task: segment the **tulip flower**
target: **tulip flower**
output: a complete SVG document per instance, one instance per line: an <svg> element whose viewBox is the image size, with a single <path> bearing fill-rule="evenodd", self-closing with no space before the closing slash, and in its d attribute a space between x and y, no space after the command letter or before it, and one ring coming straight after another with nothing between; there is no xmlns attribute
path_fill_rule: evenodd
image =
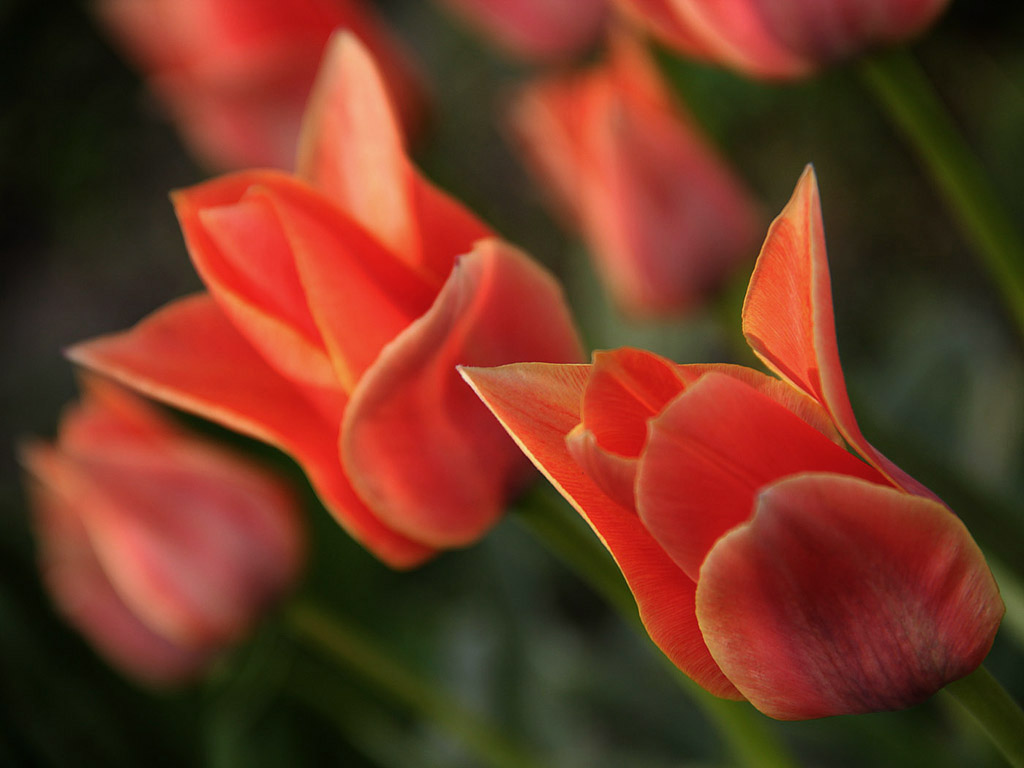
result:
<svg viewBox="0 0 1024 768"><path fill-rule="evenodd" d="M1004 610L995 582L975 542L952 511L864 440L853 416L839 363L816 179L808 169L787 207L773 224L755 268L743 310L744 333L753 350L780 379L733 365L677 365L647 352L628 349L596 354L591 365L522 364L496 368L464 368L464 375L519 444L598 533L629 582L648 633L672 661L708 691L726 698L747 699L763 713L784 720L903 708L976 669L989 650Z"/></svg>
<svg viewBox="0 0 1024 768"><path fill-rule="evenodd" d="M299 177L261 170L230 175L175 194L175 204L192 260L209 291L174 302L127 332L81 344L70 351L72 359L158 398L280 447L300 462L325 505L354 537L392 567L411 567L441 548L470 544L496 521L509 495L520 488L530 466L456 372L456 363L495 365L521 360L579 361L580 343L556 279L522 253L499 240L467 210L424 180L406 157L399 128L380 74L357 39L342 33L331 46L311 103L299 154Z"/></svg>
<svg viewBox="0 0 1024 768"><path fill-rule="evenodd" d="M110 662L132 676L153 683L173 683L196 675L226 646L240 639L258 616L294 582L302 562L303 538L293 497L284 486L257 467L220 448L180 431L152 406L107 381L86 378L82 403L65 412L56 445L32 443L23 450L23 461L30 475L40 560L44 578L59 608Z"/></svg>
<svg viewBox="0 0 1024 768"><path fill-rule="evenodd" d="M895 44L907 40L924 30L944 9L949 0L756 0L618 0L621 8L665 43L688 55L718 63L755 77L786 78L802 76L832 62L852 56L871 46Z"/></svg>
<svg viewBox="0 0 1024 768"><path fill-rule="evenodd" d="M508 52L527 59L551 59L564 58L577 53L599 40L609 10L607 0L442 0L445 4Z"/></svg>
<svg viewBox="0 0 1024 768"><path fill-rule="evenodd" d="M741 260L753 254L758 223L755 207L743 184L707 142L694 122L674 101L642 47L622 35L614 40L608 61L585 72L553 76L526 87L514 102L510 114L512 128L527 160L575 228L580 229L596 259L602 280L625 311L638 317L683 312L706 296Z"/></svg>
<svg viewBox="0 0 1024 768"><path fill-rule="evenodd" d="M346 28L362 40L382 67L390 94L402 113L407 129L414 130L422 119L424 100L422 84L402 46L364 0L109 0L100 0L95 7L103 24L141 71L197 156L209 166L224 170L251 167L293 168L295 147L302 116L325 46L336 28Z"/></svg>

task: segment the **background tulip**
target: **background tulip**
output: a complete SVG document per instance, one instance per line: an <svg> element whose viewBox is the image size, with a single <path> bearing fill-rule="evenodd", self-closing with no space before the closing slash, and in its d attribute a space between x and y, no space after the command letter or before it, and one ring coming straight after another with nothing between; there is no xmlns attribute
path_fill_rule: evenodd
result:
<svg viewBox="0 0 1024 768"><path fill-rule="evenodd" d="M599 38L609 11L607 0L444 0L442 2L493 39L510 53L527 58L546 59L559 58L578 53Z"/></svg>
<svg viewBox="0 0 1024 768"><path fill-rule="evenodd" d="M327 41L336 28L346 28L362 40L379 62L390 93L401 112L407 128L413 130L423 119L424 101L420 80L403 48L364 0L102 0L96 6L101 20L141 70L198 157L213 168L228 169L265 166L291 169L303 111Z"/></svg>
<svg viewBox="0 0 1024 768"><path fill-rule="evenodd" d="M621 35L615 39L607 61L585 72L556 75L527 86L514 102L510 114L512 130L527 161L568 218L581 231L595 257L605 286L628 313L639 316L678 313L702 301L754 247L757 215L746 188L705 139L692 119L675 103L645 51L637 42Z"/></svg>
<svg viewBox="0 0 1024 768"><path fill-rule="evenodd" d="M513 248L493 238L472 214L424 180L405 157L401 133L380 75L365 48L351 35L339 35L331 47L310 106L299 154L299 178L263 171L234 174L175 194L175 203L190 255L209 292L176 301L127 332L81 344L69 356L155 396L278 446L299 460L324 503L348 531L381 559L399 568L418 564L437 548L470 544L497 520L510 494L521 487L529 465L454 371L456 364L496 364L527 359L566 361L580 358L579 340L554 277Z"/></svg>
<svg viewBox="0 0 1024 768"><path fill-rule="evenodd" d="M806 74L828 63L851 56L873 45L898 43L918 34L942 12L949 0L729 0L618 0L621 8L667 44L687 54L728 66L758 77L791 77Z"/></svg>
<svg viewBox="0 0 1024 768"><path fill-rule="evenodd" d="M23 451L23 462L30 475L40 562L44 578L58 607L109 661L131 675L153 683L169 683L195 676L224 647L241 639L264 609L293 585L303 558L303 538L293 499L285 488L255 465L178 430L153 407L109 383L89 377L81 403L66 411L55 446L32 442Z"/></svg>
<svg viewBox="0 0 1024 768"><path fill-rule="evenodd" d="M816 179L808 168L788 206L771 227L753 275L744 308L744 332L750 344L781 380L739 366L677 365L637 349L598 354L591 366L516 365L497 369L466 369L464 374L510 433L602 537L630 585L650 636L679 667L709 691L730 698L745 698L776 719L800 719L901 708L917 703L978 667L989 651L1005 608L982 554L957 516L867 443L853 419L838 359Z"/></svg>

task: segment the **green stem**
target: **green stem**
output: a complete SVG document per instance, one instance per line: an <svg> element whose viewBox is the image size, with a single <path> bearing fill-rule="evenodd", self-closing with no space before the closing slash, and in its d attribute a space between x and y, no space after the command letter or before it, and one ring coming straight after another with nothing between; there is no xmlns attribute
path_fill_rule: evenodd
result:
<svg viewBox="0 0 1024 768"><path fill-rule="evenodd" d="M1024 335L1024 241L1013 220L994 191L979 160L967 145L927 78L910 54L904 51L895 51L865 60L860 69L863 79L892 120L905 135L945 198L966 236L973 244L1002 294L1005 302L1020 331Z"/></svg>
<svg viewBox="0 0 1024 768"><path fill-rule="evenodd" d="M974 718L1011 765L1017 768L1024 768L1024 712L999 683L984 667L979 667L974 673L946 687L945 691L968 713Z"/></svg>
<svg viewBox="0 0 1024 768"><path fill-rule="evenodd" d="M544 764L525 749L517 745L505 734L447 695L435 684L423 679L383 652L380 646L310 603L299 602L286 610L286 625L293 634L336 662L396 703L445 728L477 756L482 764L500 768L537 768Z"/></svg>
<svg viewBox="0 0 1024 768"><path fill-rule="evenodd" d="M540 486L519 505L517 517L537 539L610 603L635 630L646 636L632 593L608 552L574 512L546 486ZM769 729L767 720L744 702L729 701L713 696L680 671L666 657L660 656L673 672L680 685L720 732L731 750L737 765L753 768L795 768L797 763L773 731Z"/></svg>

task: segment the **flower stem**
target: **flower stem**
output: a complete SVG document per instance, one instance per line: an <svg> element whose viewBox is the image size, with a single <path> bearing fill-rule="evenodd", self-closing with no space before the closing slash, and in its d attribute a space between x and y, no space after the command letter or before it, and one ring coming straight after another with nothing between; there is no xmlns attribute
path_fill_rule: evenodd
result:
<svg viewBox="0 0 1024 768"><path fill-rule="evenodd" d="M908 52L898 50L865 60L860 69L862 78L891 119L904 134L951 208L967 238L971 241L998 288L1020 332L1024 335L1024 239L989 182L982 165L966 143L923 71Z"/></svg>
<svg viewBox="0 0 1024 768"><path fill-rule="evenodd" d="M508 736L450 697L436 684L422 678L382 651L381 646L309 602L301 602L287 608L285 619L286 625L293 635L341 665L389 699L429 721L436 723L458 738L485 765L501 768L537 768L544 764L526 749L514 743Z"/></svg>
<svg viewBox="0 0 1024 768"><path fill-rule="evenodd" d="M964 678L947 686L945 692L975 719L1012 766L1016 768L1024 768L1024 712L999 683L984 667L979 667L976 671Z"/></svg>
<svg viewBox="0 0 1024 768"><path fill-rule="evenodd" d="M519 505L517 518L546 547L610 603L633 628L646 636L632 593L611 557L593 534L587 530L575 513L546 487L540 485ZM703 689L662 656L683 689L723 736L737 765L749 768L794 768L798 764L768 725L768 720L744 702L734 702L718 698Z"/></svg>

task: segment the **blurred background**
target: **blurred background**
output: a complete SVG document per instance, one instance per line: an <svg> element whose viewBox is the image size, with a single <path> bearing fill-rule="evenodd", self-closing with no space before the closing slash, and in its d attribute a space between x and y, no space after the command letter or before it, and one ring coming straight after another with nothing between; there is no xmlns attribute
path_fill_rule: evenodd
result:
<svg viewBox="0 0 1024 768"><path fill-rule="evenodd" d="M54 612L38 580L26 501L13 446L27 436L52 436L61 408L76 395L73 373L60 350L75 341L129 326L168 300L200 288L184 249L166 193L211 175L193 162L142 82L102 36L87 2L0 0L0 408L0 766L194 766L470 766L478 764L459 742L301 648L272 615L246 645L225 656L203 683L172 692L150 692L111 672ZM767 85L662 53L658 57L675 88L759 197L768 218L782 209L805 163L814 162L822 193L841 353L855 409L868 439L957 508L984 549L1018 572L1024 567L1024 352L990 282L918 163L876 104L853 64L797 84ZM552 766L728 766L729 755L652 646L534 539L515 511L477 547L444 555L412 574L393 573L353 544L306 491L312 558L301 591L345 618L402 661L551 756ZM672 322L638 323L622 318L606 298L578 239L559 225L504 138L497 114L510 89L532 71L503 57L434 3L394 0L377 4L420 62L432 87L433 121L416 154L424 172L562 277L590 348L642 345L684 362L729 360L740 320L735 297ZM1024 229L1024 8L1011 0L958 1L913 49L1017 221ZM939 697L907 712L772 725L808 766L1000 766L988 743ZM1004 625L987 666L1019 699L1024 698L1024 647L1019 629ZM248 451L305 489L302 474L276 452L189 420L191 426Z"/></svg>

